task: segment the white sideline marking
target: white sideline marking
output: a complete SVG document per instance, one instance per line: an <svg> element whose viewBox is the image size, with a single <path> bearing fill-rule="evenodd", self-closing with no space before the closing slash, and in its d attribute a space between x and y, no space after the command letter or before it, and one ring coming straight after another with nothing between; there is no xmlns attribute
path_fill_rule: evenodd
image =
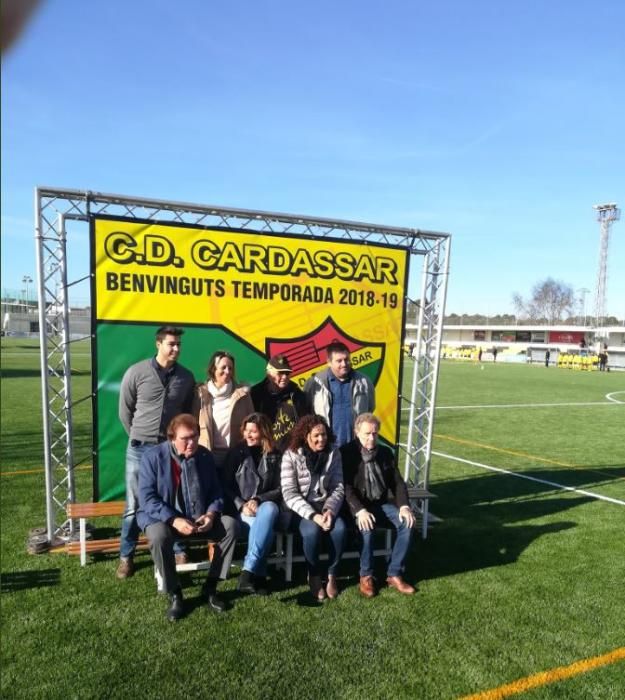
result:
<svg viewBox="0 0 625 700"><path fill-rule="evenodd" d="M621 391L612 392L606 395L605 398L609 401L618 404L624 404L625 402L625 401L622 401L612 398L614 395L621 394L625 394L625 390L619 390Z"/></svg>
<svg viewBox="0 0 625 700"><path fill-rule="evenodd" d="M625 403L617 400L610 399L609 401L583 402L559 403L542 403L520 404L498 404L486 405L436 406L435 410L445 409L450 410L467 409L490 408L529 408L552 407L587 406L597 406L595 405L607 406L615 404L617 405ZM409 411L411 407L403 407L401 411ZM622 392L613 392L617 394Z"/></svg>
<svg viewBox="0 0 625 700"><path fill-rule="evenodd" d="M579 493L596 499L605 501L619 505L625 506L625 501L605 496L581 489L579 489L554 482L495 467L457 457L432 450L432 454L456 461L483 468L492 471L507 474L516 477L548 485L567 491Z"/></svg>

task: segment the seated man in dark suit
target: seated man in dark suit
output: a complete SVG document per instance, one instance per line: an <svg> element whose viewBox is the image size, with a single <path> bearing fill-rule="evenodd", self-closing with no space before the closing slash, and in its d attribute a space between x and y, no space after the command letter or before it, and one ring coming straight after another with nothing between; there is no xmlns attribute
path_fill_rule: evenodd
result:
<svg viewBox="0 0 625 700"><path fill-rule="evenodd" d="M397 468L393 452L386 446L377 444L380 421L373 413L362 413L355 419L354 428L356 438L340 448L342 460L346 503L356 522L362 538L359 590L364 597L371 598L377 593L373 576L373 536L376 525L396 528L397 534L387 572L387 584L405 595L415 593L415 588L403 580L404 564L410 545L415 518L409 504L407 487Z"/></svg>
<svg viewBox="0 0 625 700"><path fill-rule="evenodd" d="M168 425L166 441L146 451L142 457L139 475L139 509L137 513L138 524L147 536L155 565L162 577L164 592L171 598L166 617L173 622L184 615L183 597L177 574L173 545L175 541L194 536L215 541L214 552L205 587L209 607L217 612L223 612L225 605L215 594L218 579L226 579L232 561L238 526L234 518L222 514L223 504L222 490L211 453L198 444L199 426L195 416L183 413L174 417Z"/></svg>

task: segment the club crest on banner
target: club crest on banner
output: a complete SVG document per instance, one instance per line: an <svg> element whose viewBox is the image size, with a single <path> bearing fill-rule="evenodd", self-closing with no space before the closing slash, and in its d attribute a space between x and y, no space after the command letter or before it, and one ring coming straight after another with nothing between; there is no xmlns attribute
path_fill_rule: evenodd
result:
<svg viewBox="0 0 625 700"><path fill-rule="evenodd" d="M271 357L278 354L286 356L293 371L291 377L301 388L314 373L327 368L327 346L333 342L339 341L345 344L349 351L353 368L368 376L372 382L376 385L384 364L385 347L384 343L376 343L358 340L343 332L329 316L321 325L308 334L293 338L267 338L266 345L266 356Z"/></svg>

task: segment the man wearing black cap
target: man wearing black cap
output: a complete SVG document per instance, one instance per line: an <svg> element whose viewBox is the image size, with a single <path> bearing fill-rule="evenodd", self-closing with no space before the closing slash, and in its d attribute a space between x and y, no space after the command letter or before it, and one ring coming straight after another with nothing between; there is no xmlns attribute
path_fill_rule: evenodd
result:
<svg viewBox="0 0 625 700"><path fill-rule="evenodd" d="M272 431L276 446L281 451L285 451L292 430L299 418L310 413L305 395L290 378L292 371L287 358L281 353L270 358L266 370L267 374L265 379L251 388L251 396L255 410L268 416L272 424Z"/></svg>

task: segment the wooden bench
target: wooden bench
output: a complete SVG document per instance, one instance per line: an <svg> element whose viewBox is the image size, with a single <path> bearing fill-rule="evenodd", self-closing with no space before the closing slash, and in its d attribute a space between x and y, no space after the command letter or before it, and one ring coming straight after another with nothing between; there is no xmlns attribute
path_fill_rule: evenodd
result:
<svg viewBox="0 0 625 700"><path fill-rule="evenodd" d="M70 503L66 509L68 518L79 520L79 541L68 541L65 547L66 552L71 555L80 555L81 566L85 566L87 562L87 554L100 553L113 553L119 551L120 543L120 537L95 540L87 539L87 532L86 528L87 520L102 517L122 517L125 507L125 501ZM148 544L146 538L141 536L137 544L137 549L148 549Z"/></svg>
<svg viewBox="0 0 625 700"><path fill-rule="evenodd" d="M87 554L98 553L114 553L119 551L120 537L97 540L88 540L86 534L87 519L109 516L123 516L125 501L113 501L100 503L71 503L67 505L68 518L79 519L79 540L68 542L65 547L68 554L80 554L81 567L87 564ZM275 554L268 559L268 563L284 570L287 583L292 580L293 564L305 562L304 554L294 555L294 532L276 532ZM427 528L428 512L428 500L436 496L427 490L410 487L408 491L411 503L418 502L421 507L417 509L422 518L422 532L424 537ZM209 569L213 544L208 542L208 560L177 565L177 571L185 572ZM374 556L389 556L392 550L392 529L379 528L385 532L384 546L374 550ZM144 535L141 535L137 545L137 549L147 549L149 545ZM359 551L344 551L343 558L347 559L360 557ZM327 554L322 554L321 559L327 559ZM159 576L155 575L159 583Z"/></svg>

